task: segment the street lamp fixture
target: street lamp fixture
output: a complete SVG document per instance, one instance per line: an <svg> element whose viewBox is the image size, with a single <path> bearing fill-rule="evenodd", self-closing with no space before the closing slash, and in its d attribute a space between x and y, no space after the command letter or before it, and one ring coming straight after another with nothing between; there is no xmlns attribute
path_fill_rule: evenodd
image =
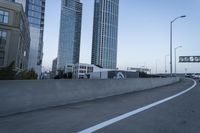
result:
<svg viewBox="0 0 200 133"><path fill-rule="evenodd" d="M185 15L181 15L183 16L179 16L174 19L170 22L170 75L173 76L172 73L172 34L173 28L173 24L177 19L181 18L185 18L187 16Z"/></svg>
<svg viewBox="0 0 200 133"><path fill-rule="evenodd" d="M182 15L181 18L187 17L186 16L186 15Z"/></svg>

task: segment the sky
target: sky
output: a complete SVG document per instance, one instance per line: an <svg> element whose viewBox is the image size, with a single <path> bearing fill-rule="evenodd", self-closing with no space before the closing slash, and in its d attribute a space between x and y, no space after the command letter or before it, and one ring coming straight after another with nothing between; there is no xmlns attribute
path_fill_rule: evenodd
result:
<svg viewBox="0 0 200 133"><path fill-rule="evenodd" d="M200 72L200 63L178 63L178 56L187 56L200 55L200 0L120 0L119 9L118 43L117 66L120 69L127 69L127 67L145 67L151 69L152 73L164 73L165 69L165 56L169 54L170 46L169 40L170 30L170 21L171 21L178 16L182 15L186 15L186 18L179 19L173 23L173 71L174 69L174 47L181 46L183 47L177 50L177 72ZM44 45L43 70L51 70L52 64L52 60L57 57L60 20L61 0L46 0L44 39ZM94 7L94 0L80 0L83 4L82 29L81 36L80 63L91 63L92 36ZM169 73L169 55L167 58L167 70Z"/></svg>

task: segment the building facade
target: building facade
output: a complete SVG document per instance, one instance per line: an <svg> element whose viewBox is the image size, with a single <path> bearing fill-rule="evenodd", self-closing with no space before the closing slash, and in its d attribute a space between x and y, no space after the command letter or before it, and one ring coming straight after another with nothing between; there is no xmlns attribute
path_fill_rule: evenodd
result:
<svg viewBox="0 0 200 133"><path fill-rule="evenodd" d="M24 10L25 12L26 6L26 1L28 0L5 0L7 1L14 2L22 4Z"/></svg>
<svg viewBox="0 0 200 133"><path fill-rule="evenodd" d="M0 3L0 68L9 66L10 64L14 62L15 64L15 69L18 70L24 70L28 68L29 51L30 43L30 36L28 20L23 10L23 7L19 4L4 0L1 0Z"/></svg>
<svg viewBox="0 0 200 133"><path fill-rule="evenodd" d="M51 76L53 79L56 75L57 69L57 58L55 58L52 63L52 69Z"/></svg>
<svg viewBox="0 0 200 133"><path fill-rule="evenodd" d="M33 68L38 75L41 75L42 64L43 54L43 42L44 24L45 10L45 6L46 0L9 0L11 1L22 4L27 17L28 17L30 27L30 31L31 41L30 46L29 59L28 68L31 69Z"/></svg>
<svg viewBox="0 0 200 133"><path fill-rule="evenodd" d="M44 26L45 8L45 4L46 0L27 0L26 3L26 13L28 17L30 25L31 45L30 43L30 47L29 62L28 68L29 66L29 69L33 68L39 76L41 73L42 64L43 54L43 40Z"/></svg>
<svg viewBox="0 0 200 133"><path fill-rule="evenodd" d="M74 63L73 70L73 78L77 79L81 79L88 78L87 75L87 74L92 73L97 71L101 71L101 68L98 67L94 65L82 63L76 63L75 65Z"/></svg>
<svg viewBox="0 0 200 133"><path fill-rule="evenodd" d="M73 78L76 79L117 79L134 78L139 78L139 72L135 72L131 71L123 70L109 69L101 68L91 64L80 63L76 63L75 65L74 63L73 70Z"/></svg>
<svg viewBox="0 0 200 133"><path fill-rule="evenodd" d="M80 46L81 30L82 12L82 3L79 1L81 0L62 0L61 5L61 15L60 26L59 43L57 61L57 69L61 70L65 70L66 66L69 64L74 64L79 62Z"/></svg>
<svg viewBox="0 0 200 133"><path fill-rule="evenodd" d="M139 78L139 72L135 72L122 70L112 70L108 71L101 71L97 72L89 73L89 78L92 79L120 79L135 78Z"/></svg>
<svg viewBox="0 0 200 133"><path fill-rule="evenodd" d="M94 9L94 16L93 33L92 52L92 54L91 63L101 67L111 69L115 69L117 65L117 53L118 33L118 16L119 4L119 0L95 0Z"/></svg>
<svg viewBox="0 0 200 133"><path fill-rule="evenodd" d="M14 2L21 3L23 7L23 8L25 12L26 7L25 9L26 5L26 1L28 0L11 0Z"/></svg>

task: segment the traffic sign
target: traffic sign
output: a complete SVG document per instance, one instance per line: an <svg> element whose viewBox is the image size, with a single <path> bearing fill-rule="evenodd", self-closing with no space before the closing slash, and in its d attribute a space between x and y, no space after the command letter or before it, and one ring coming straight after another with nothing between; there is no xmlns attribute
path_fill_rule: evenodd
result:
<svg viewBox="0 0 200 133"><path fill-rule="evenodd" d="M182 63L199 63L200 61L200 56L180 56L179 58L179 62Z"/></svg>

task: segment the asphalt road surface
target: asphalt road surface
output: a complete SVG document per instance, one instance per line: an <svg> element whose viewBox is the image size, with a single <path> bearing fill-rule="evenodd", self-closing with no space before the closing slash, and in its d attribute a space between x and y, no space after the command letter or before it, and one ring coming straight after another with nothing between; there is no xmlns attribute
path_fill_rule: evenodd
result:
<svg viewBox="0 0 200 133"><path fill-rule="evenodd" d="M178 83L167 86L139 92L126 94L117 96L85 102L52 108L51 108L13 115L4 117L0 117L0 133L72 133L82 131L96 125L132 111L174 95L183 91L189 88L194 84L191 80L187 79L183 79ZM199 82L196 87L189 91L175 98L143 111L116 122L112 124L102 128L95 132L102 133L111 133L109 132L118 133L200 133L200 87Z"/></svg>

